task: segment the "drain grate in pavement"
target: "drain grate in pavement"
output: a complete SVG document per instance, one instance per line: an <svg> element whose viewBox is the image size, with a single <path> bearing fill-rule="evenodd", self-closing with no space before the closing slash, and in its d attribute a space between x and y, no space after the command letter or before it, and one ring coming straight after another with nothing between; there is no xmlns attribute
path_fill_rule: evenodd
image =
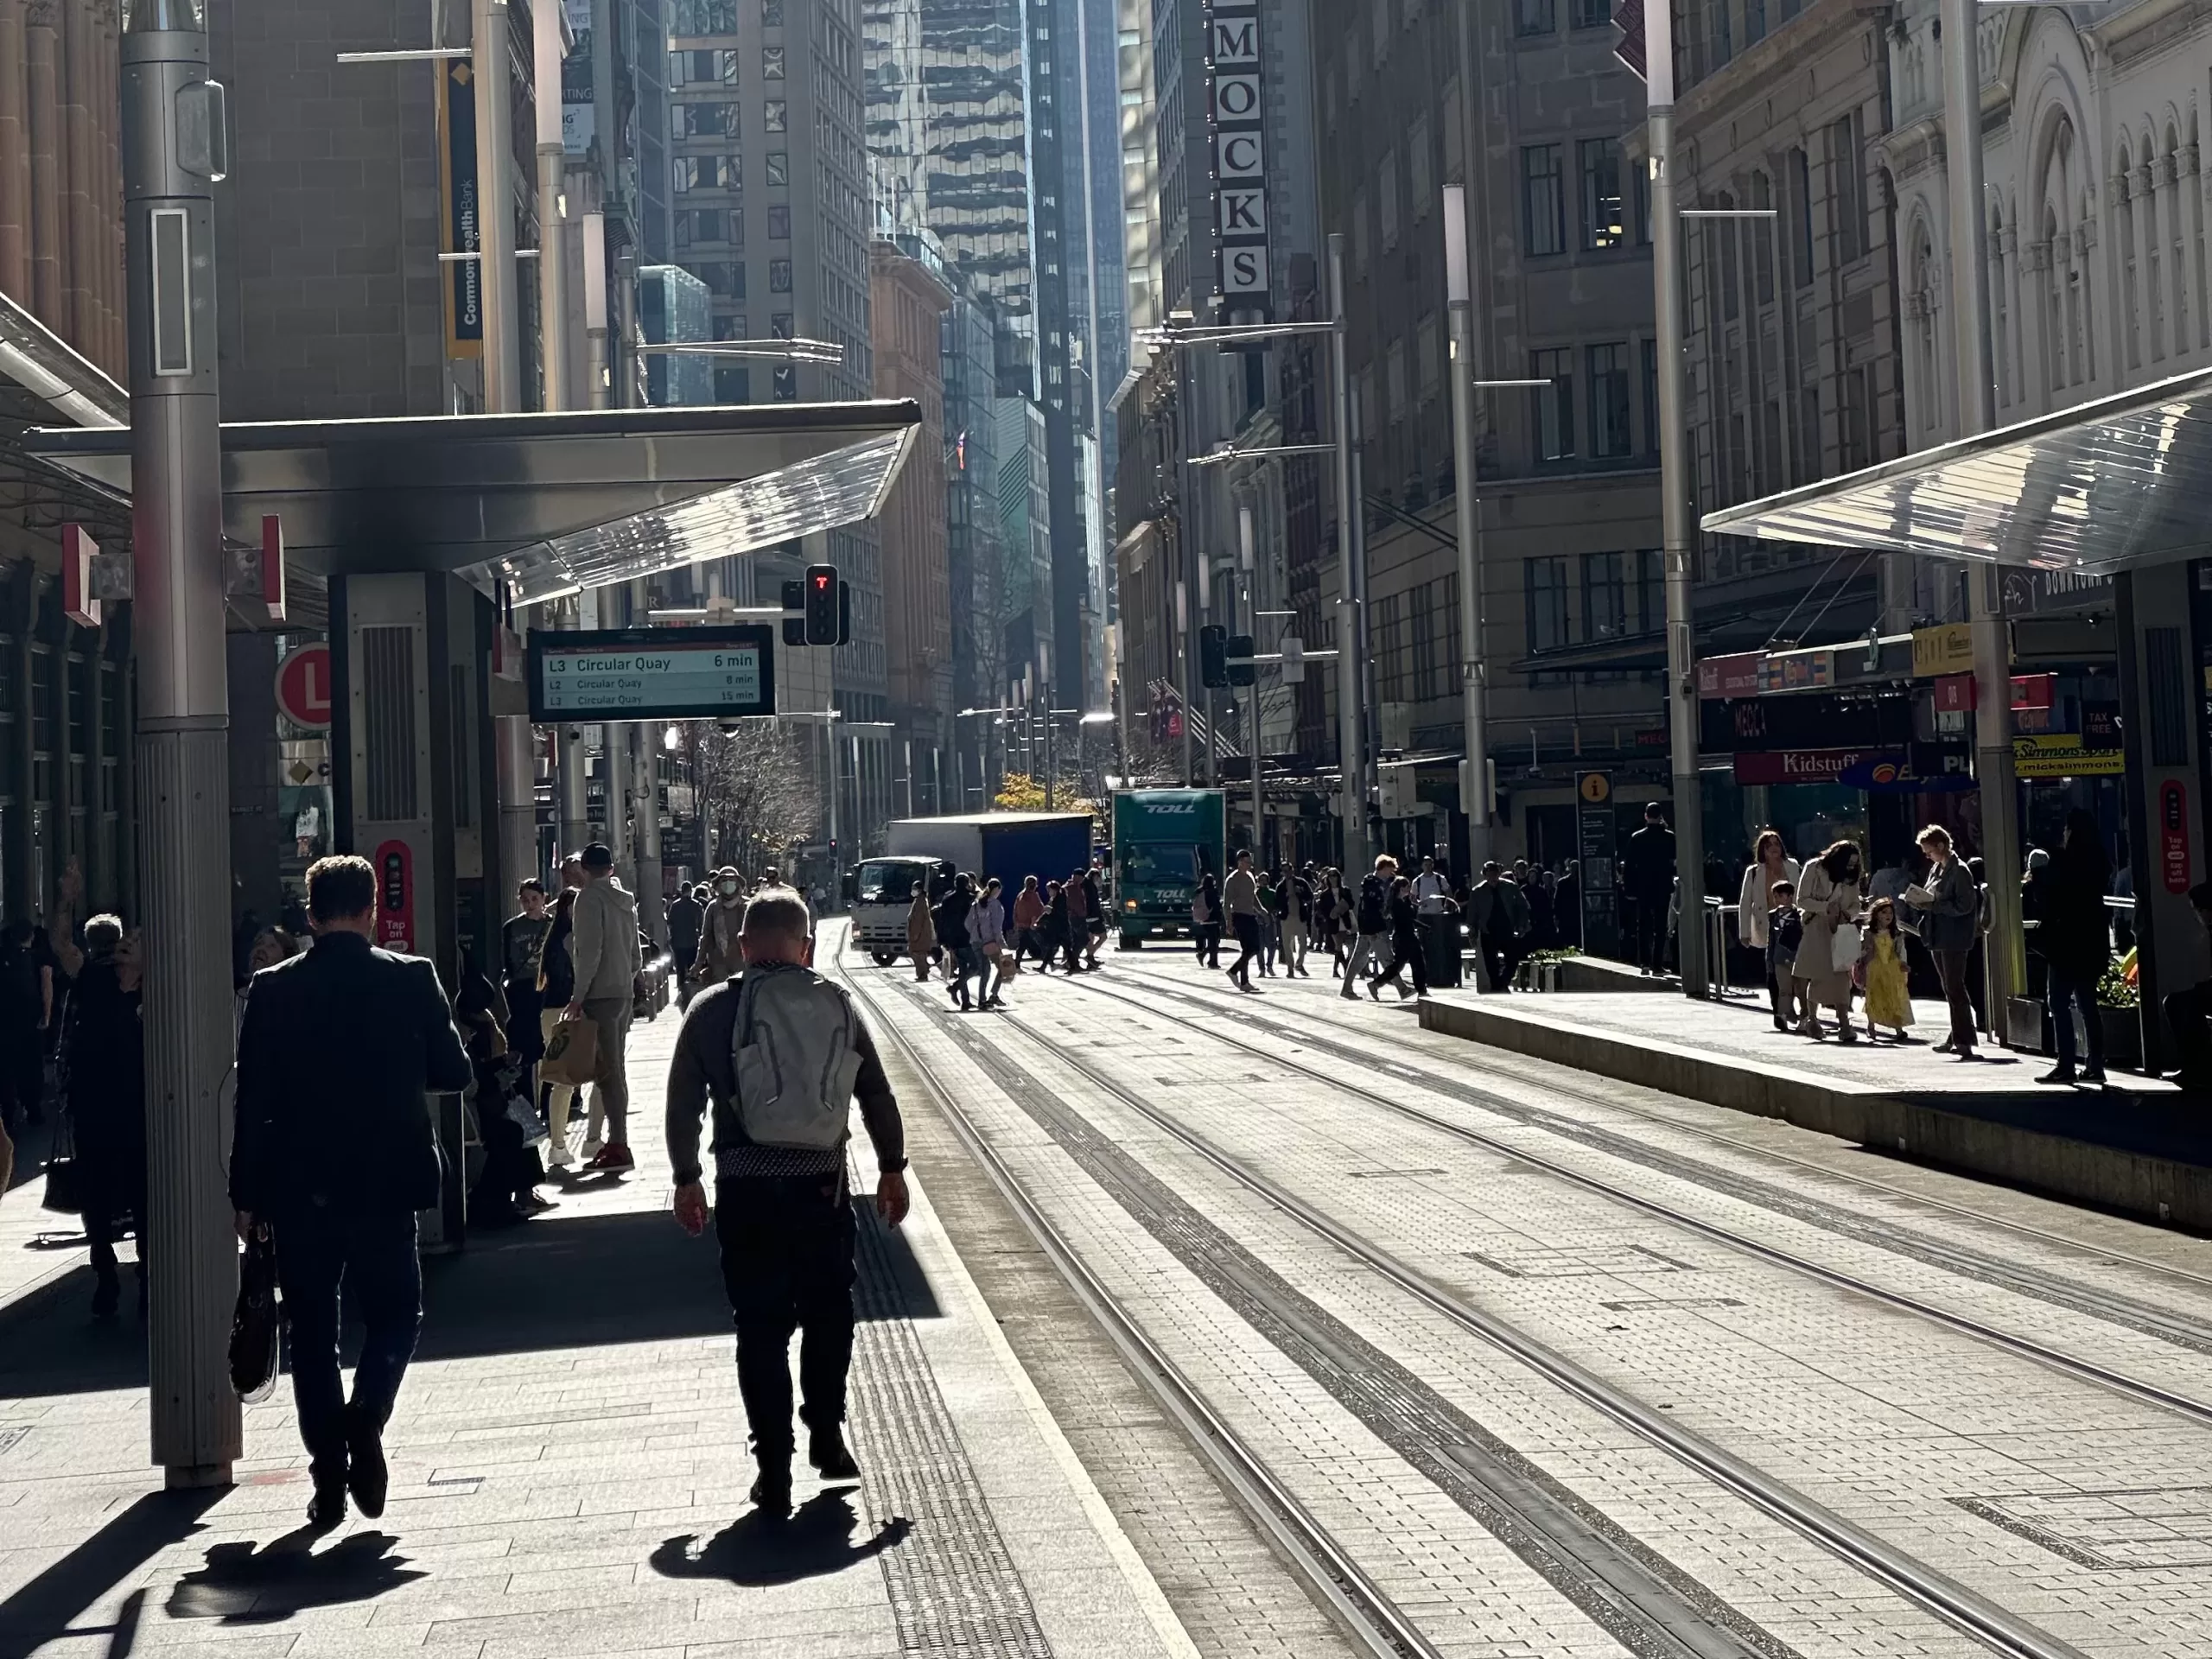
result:
<svg viewBox="0 0 2212 1659"><path fill-rule="evenodd" d="M1530 1246L1511 1253L1466 1251L1462 1255L1511 1278L1558 1278L1642 1274L1695 1271L1693 1266L1644 1247L1602 1245L1586 1248Z"/></svg>
<svg viewBox="0 0 2212 1659"><path fill-rule="evenodd" d="M2144 1571L2212 1567L2212 1486L2190 1486L1952 1497L1952 1503L2070 1562L2101 1571Z"/></svg>
<svg viewBox="0 0 2212 1659"><path fill-rule="evenodd" d="M920 1346L886 1231L870 1212L858 1217L855 1340L850 1405L869 1510L880 1518L903 1517L912 1529L879 1554L903 1653L982 1659L1050 1659L1051 1650Z"/></svg>

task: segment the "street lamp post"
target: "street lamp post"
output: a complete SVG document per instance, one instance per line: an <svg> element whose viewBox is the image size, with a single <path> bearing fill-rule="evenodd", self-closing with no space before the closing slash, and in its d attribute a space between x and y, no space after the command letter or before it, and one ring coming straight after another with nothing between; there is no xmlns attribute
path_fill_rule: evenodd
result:
<svg viewBox="0 0 2212 1659"><path fill-rule="evenodd" d="M1694 540L1686 377L1682 336L1681 227L1675 207L1673 130L1674 78L1671 0L1643 0L1658 374L1670 744L1680 904L1679 957L1683 989L1692 998L1706 995L1709 971L1706 957L1701 792L1697 770L1699 727L1694 657Z"/></svg>
<svg viewBox="0 0 2212 1659"><path fill-rule="evenodd" d="M172 1488L227 1484L242 1446L241 1410L227 1375L227 1333L237 1287L237 1244L225 1187L224 1086L232 1065L227 883L207 876L228 865L228 728L213 184L226 173L227 130L222 88L207 79L209 43L201 6L181 0L138 0L125 8L120 50L136 596L137 844L146 917L145 1075L148 1178L146 1224L151 1450Z"/></svg>
<svg viewBox="0 0 2212 1659"><path fill-rule="evenodd" d="M1363 645L1361 609L1364 588L1363 514L1355 486L1345 311L1344 238L1340 232L1328 236L1330 293L1333 330L1331 348L1336 423L1339 569L1338 746L1344 869L1355 876L1367 863L1364 729L1362 700Z"/></svg>
<svg viewBox="0 0 2212 1659"><path fill-rule="evenodd" d="M2024 982L2018 804L2011 728L2010 653L1999 568L1993 562L1974 561L1967 575L1975 692L1975 772L1980 795L1982 850L1991 918L1986 966L1986 1009L1992 1033L1999 1042L2009 1042L2008 1004ZM1984 199L1984 162L1975 0L1941 0L1951 278L1960 437L1986 432L1994 423Z"/></svg>

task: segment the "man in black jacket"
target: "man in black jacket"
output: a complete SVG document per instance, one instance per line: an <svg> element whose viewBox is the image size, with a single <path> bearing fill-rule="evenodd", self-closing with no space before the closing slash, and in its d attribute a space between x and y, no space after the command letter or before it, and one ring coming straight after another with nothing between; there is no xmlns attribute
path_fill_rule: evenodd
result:
<svg viewBox="0 0 2212 1659"><path fill-rule="evenodd" d="M811 952L810 918L803 898L785 889L757 893L747 906L740 940L745 972L701 995L690 1011L678 1039L666 1092L666 1126L677 1220L694 1237L702 1232L709 1215L700 1156L700 1119L711 1101L716 1191L713 1214L736 1330L739 1381L760 1471L751 1497L766 1514L789 1510L795 1441L788 1351L792 1332L802 1329L800 1415L810 1427L810 1461L826 1478L851 1479L858 1471L842 1434L853 1338L854 1223L842 1145L829 1150L755 1145L746 1135L738 1111L734 1039L743 984L756 976L804 970ZM894 1228L908 1212L903 1122L866 1023L855 1017L852 1028L859 1066L854 1089L880 1167L875 1207Z"/></svg>
<svg viewBox="0 0 2212 1659"><path fill-rule="evenodd" d="M308 910L316 937L311 950L253 976L239 1039L231 1193L242 1235L265 1224L275 1242L302 1437L311 1459L311 1523L325 1529L343 1522L348 1490L367 1517L383 1512L388 1477L380 1439L415 1346L423 1316L416 1212L438 1204L442 1173L425 1093L464 1090L473 1072L432 963L372 948L378 887L372 866L357 856L321 859L308 872ZM340 1284L366 1325L350 1406L344 1402L339 1358Z"/></svg>
<svg viewBox="0 0 2212 1659"><path fill-rule="evenodd" d="M1666 971L1669 912L1674 891L1676 858L1675 835L1667 823L1664 807L1656 800L1645 805L1643 827L1630 836L1622 861L1624 894L1629 901L1632 956L1638 968L1648 974L1662 974Z"/></svg>

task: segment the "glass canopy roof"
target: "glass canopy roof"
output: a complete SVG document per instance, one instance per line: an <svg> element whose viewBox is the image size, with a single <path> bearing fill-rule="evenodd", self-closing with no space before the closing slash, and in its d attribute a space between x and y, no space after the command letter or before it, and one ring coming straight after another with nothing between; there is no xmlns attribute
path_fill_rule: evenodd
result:
<svg viewBox="0 0 2212 1659"><path fill-rule="evenodd" d="M779 404L350 421L224 424L222 431L226 535L255 545L264 514L281 518L288 554L319 575L429 569L453 572L486 589L505 579L521 604L750 550L874 516L904 463L921 417L912 401L814 405ZM25 448L52 464L127 497L131 480L128 429L44 430L27 434Z"/></svg>
<svg viewBox="0 0 2212 1659"><path fill-rule="evenodd" d="M2212 552L2212 371L2200 371L1713 513L1700 520L1707 532L1953 558L1980 559L2095 576Z"/></svg>

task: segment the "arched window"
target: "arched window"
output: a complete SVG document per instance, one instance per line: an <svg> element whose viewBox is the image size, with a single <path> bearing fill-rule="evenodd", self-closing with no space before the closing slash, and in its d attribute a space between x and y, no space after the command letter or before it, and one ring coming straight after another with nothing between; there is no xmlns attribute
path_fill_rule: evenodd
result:
<svg viewBox="0 0 2212 1659"><path fill-rule="evenodd" d="M1932 247L1925 226L1916 226L1910 266L1911 285L1910 304L1923 428L1932 431L1938 426L1942 397L1938 375L1936 317L1937 308L1936 280Z"/></svg>
<svg viewBox="0 0 2212 1659"><path fill-rule="evenodd" d="M2069 339L2066 325L2064 291L2067 251L2056 207L2045 205L2043 230L2044 293L2044 298L2047 383L2054 393L2069 387Z"/></svg>
<svg viewBox="0 0 2212 1659"><path fill-rule="evenodd" d="M1988 255L1986 275L1989 286L1988 305L1991 321L1991 349L1995 403L2000 407L2012 401L2008 362L2009 316L2006 299L2008 286L2002 205L1993 203L1987 229Z"/></svg>
<svg viewBox="0 0 2212 1659"><path fill-rule="evenodd" d="M2148 134L2142 140L2138 167L2131 181L2130 203L2139 207L2139 237L2145 257L2145 328L2148 359L2154 362L2165 357L2165 290L2162 281L2163 262L2159 223L2159 193L2157 187L2158 171Z"/></svg>
<svg viewBox="0 0 2212 1659"><path fill-rule="evenodd" d="M2187 354L2194 346L2189 287L2189 267L2180 149L2177 129L2170 124L2164 132L2164 151L2158 164L2158 188L2164 206L2163 226L2173 349L2177 355Z"/></svg>
<svg viewBox="0 0 2212 1659"><path fill-rule="evenodd" d="M2131 199L2130 155L2126 142L2122 139L2110 188L2113 215L2113 229L2122 264L2120 314L2126 366L2133 370L2142 362L2141 331L2142 321L2137 300L2141 286L2135 225L2137 217L2136 203Z"/></svg>

